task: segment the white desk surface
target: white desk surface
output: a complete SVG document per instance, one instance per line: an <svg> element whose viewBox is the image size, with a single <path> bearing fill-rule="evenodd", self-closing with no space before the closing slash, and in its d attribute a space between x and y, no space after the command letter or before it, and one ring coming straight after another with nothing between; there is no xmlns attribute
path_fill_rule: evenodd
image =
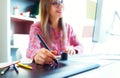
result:
<svg viewBox="0 0 120 78"><path fill-rule="evenodd" d="M110 57L110 56L107 55L105 58L105 55L99 55L101 56L97 56L93 57L94 56L90 57L87 57L83 58L85 57L81 58L80 62L81 61L95 62L98 63L102 66L98 68L93 70L78 74L74 76L70 77L71 78L120 78L120 58L119 60L120 56L117 56L117 58L115 57L116 55L114 57L114 55Z"/></svg>
<svg viewBox="0 0 120 78"><path fill-rule="evenodd" d="M87 72L82 73L71 77L69 78L120 78L120 63L113 63L115 64L106 65L108 66L101 67L97 69L92 70Z"/></svg>

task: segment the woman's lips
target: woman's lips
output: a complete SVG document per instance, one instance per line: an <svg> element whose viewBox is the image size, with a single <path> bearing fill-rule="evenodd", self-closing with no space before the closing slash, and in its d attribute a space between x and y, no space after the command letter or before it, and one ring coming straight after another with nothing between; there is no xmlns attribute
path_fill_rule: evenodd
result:
<svg viewBox="0 0 120 78"><path fill-rule="evenodd" d="M55 11L58 13L62 13L62 11Z"/></svg>

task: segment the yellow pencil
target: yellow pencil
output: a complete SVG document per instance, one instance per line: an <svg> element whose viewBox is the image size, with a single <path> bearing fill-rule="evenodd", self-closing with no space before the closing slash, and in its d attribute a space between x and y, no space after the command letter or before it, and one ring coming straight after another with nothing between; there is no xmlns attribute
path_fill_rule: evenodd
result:
<svg viewBox="0 0 120 78"><path fill-rule="evenodd" d="M23 67L28 69L32 69L32 67L31 66L20 63L17 64L21 67Z"/></svg>

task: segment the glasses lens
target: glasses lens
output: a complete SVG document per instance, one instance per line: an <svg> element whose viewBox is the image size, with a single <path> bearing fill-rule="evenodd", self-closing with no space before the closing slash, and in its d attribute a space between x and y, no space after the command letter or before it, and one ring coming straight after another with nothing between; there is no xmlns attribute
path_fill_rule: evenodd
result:
<svg viewBox="0 0 120 78"><path fill-rule="evenodd" d="M63 4L63 0L57 0L58 5L59 4Z"/></svg>
<svg viewBox="0 0 120 78"><path fill-rule="evenodd" d="M54 5L58 5L63 4L63 0L57 0L54 2L51 3Z"/></svg>

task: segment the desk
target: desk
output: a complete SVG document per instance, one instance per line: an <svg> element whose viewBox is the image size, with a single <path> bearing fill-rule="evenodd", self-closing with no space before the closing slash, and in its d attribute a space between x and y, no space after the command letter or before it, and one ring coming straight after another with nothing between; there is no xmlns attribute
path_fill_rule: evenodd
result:
<svg viewBox="0 0 120 78"><path fill-rule="evenodd" d="M90 60L90 57L78 57L73 59L76 60L77 63L79 61L77 60L78 58L80 63L81 62L88 60L90 62L94 62L96 61L98 63L103 62L105 63L100 65L102 66L98 68L93 70L82 73L80 73L76 75L69 77L72 78L120 78L120 76L118 72L120 72L120 66L119 68L120 64L119 61L113 60L109 60L95 59L91 58ZM39 65L34 63L29 64L32 66L33 66L33 70L24 69L22 68L17 68L19 69L19 73L17 75L15 71L11 69L12 70L8 71L5 75L0 76L0 78L44 78L45 74L46 76L47 74L42 73L47 71L43 69L41 72L40 69L42 69L42 66ZM51 72L50 73L48 69L47 73L55 76L53 77L56 78L60 78L60 75L62 74L57 73L58 72L60 71L58 70L55 71L56 73ZM68 61L63 61L61 65L58 67L65 66L65 63L63 62L67 62L67 64L69 63L73 65L73 66L76 64L73 64L70 62L74 60L70 60L73 58L69 58L71 59L68 59ZM49 76L47 76L47 78L52 78ZM71 69L75 69L74 67ZM57 76L55 75L57 74ZM79 64L78 65L79 67Z"/></svg>
<svg viewBox="0 0 120 78"><path fill-rule="evenodd" d="M120 72L119 74L120 70L120 63L119 62L115 62L117 63L110 64L106 66L98 68L98 69L93 70L83 73L70 77L71 78L120 78Z"/></svg>
<svg viewBox="0 0 120 78"><path fill-rule="evenodd" d="M91 56L93 57L89 56L91 57L87 56L87 57L83 59L86 60L90 59L90 62L93 62L91 61L101 64L101 67L97 69L89 71L84 73L78 74L74 76L70 77L71 78L120 78L120 72L119 74L120 70L120 56L116 56L116 55L111 56L104 54L100 54L96 55Z"/></svg>

